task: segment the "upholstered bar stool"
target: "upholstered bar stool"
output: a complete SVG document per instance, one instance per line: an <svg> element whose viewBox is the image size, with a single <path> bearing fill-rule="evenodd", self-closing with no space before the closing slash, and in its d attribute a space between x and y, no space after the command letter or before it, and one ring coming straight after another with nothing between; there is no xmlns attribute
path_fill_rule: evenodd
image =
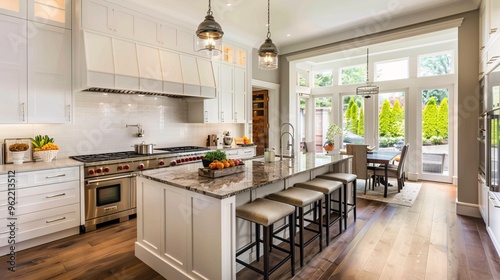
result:
<svg viewBox="0 0 500 280"><path fill-rule="evenodd" d="M330 227L333 223L338 222L339 226L339 233L343 232L342 231L342 188L343 184L339 181L328 180L324 179L316 178L309 181L301 183L296 183L294 187L302 188L320 192L324 194L325 209L325 219L324 226L326 231L325 235L326 239L326 245L329 246L329 232ZM332 198L331 196L333 192L339 190L338 203L338 209L332 211L331 206ZM332 212L338 213L339 217L331 221L330 220L330 216ZM314 215L314 219L316 219L316 215ZM319 219L322 219L321 215Z"/></svg>
<svg viewBox="0 0 500 280"><path fill-rule="evenodd" d="M321 201L323 197L323 194L319 192L305 189L292 187L282 191L268 195L267 198L295 206L299 213L297 217L299 230L299 243L294 243L299 247L300 257L300 266L303 267L304 253L304 248L318 237L319 241L320 253L322 250L322 231L321 220L315 224L319 225L317 231L313 229L304 227L304 207L310 205L314 205L319 213L320 217L322 217L322 208ZM304 242L304 229L316 233L311 238Z"/></svg>
<svg viewBox="0 0 500 280"><path fill-rule="evenodd" d="M242 248L236 255L236 262L237 262L264 276L264 279L267 280L272 273L287 261L291 260L291 272L293 277L295 270L295 250L293 237L295 233L295 208L288 204L263 198L258 198L254 201L236 208L236 217L255 223L255 241ZM272 239L274 235L271 230L274 223L282 219L288 217L289 239L289 251L272 244ZM263 242L264 269L261 270L249 264L238 259L237 257L256 245L256 260L260 262L260 242ZM288 254L285 258L273 267L270 267L269 260L270 248L273 247ZM263 226L263 239L260 239L260 226Z"/></svg>
<svg viewBox="0 0 500 280"><path fill-rule="evenodd" d="M344 228L347 229L347 225L348 213L352 210L354 215L354 220L356 220L356 184L357 176L353 174L347 173L325 173L327 174L320 175L315 178L318 178L342 182L344 189L343 193L344 197L343 202L344 209L343 214L344 212ZM353 203L349 204L347 198L347 187L349 183L352 183L352 191Z"/></svg>

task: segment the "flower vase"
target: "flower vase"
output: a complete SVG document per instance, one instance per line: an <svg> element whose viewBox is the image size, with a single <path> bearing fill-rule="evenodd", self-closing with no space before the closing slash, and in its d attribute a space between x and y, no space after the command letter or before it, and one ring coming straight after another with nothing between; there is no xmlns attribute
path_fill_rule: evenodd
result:
<svg viewBox="0 0 500 280"><path fill-rule="evenodd" d="M326 142L323 147L324 147L324 148L327 153L333 151L334 149L334 143L330 142Z"/></svg>

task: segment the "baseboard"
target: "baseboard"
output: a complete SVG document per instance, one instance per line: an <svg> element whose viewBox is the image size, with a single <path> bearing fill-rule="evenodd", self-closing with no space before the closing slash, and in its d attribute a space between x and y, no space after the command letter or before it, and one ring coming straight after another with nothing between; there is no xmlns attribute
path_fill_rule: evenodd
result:
<svg viewBox="0 0 500 280"><path fill-rule="evenodd" d="M456 200L456 213L459 215L468 216L477 218L481 218L481 215L479 209L479 205L475 204L468 203L462 202L458 202L460 201Z"/></svg>

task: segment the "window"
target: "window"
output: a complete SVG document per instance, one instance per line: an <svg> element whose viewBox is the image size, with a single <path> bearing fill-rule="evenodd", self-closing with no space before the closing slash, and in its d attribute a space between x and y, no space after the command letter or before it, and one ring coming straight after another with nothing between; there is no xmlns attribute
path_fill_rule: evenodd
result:
<svg viewBox="0 0 500 280"><path fill-rule="evenodd" d="M376 76L375 81L385 81L402 79L406 79L409 77L409 73L408 58L394 60L390 61L386 61L375 63L375 70Z"/></svg>
<svg viewBox="0 0 500 280"><path fill-rule="evenodd" d="M297 85L300 86L308 87L309 86L308 81L308 72L304 71L297 71Z"/></svg>
<svg viewBox="0 0 500 280"><path fill-rule="evenodd" d="M443 75L450 74L454 74L453 67L453 60L452 51L444 53L422 55L418 57L418 76L421 77Z"/></svg>
<svg viewBox="0 0 500 280"><path fill-rule="evenodd" d="M314 75L314 86L317 87L321 87L332 86L332 80L333 74L332 70L324 70L326 71L319 72Z"/></svg>
<svg viewBox="0 0 500 280"><path fill-rule="evenodd" d="M358 84L364 83L366 80L366 65L358 65L356 66L351 66L339 69L340 74L339 79L339 84L341 85Z"/></svg>
<svg viewBox="0 0 500 280"><path fill-rule="evenodd" d="M392 93L385 93L379 94L378 115L378 119L379 149L394 149L401 150L405 142L405 92L394 92Z"/></svg>

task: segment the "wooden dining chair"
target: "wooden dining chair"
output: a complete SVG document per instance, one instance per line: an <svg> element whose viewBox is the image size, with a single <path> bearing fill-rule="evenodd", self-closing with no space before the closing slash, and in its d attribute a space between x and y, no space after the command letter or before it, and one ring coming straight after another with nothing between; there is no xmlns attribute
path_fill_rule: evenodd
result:
<svg viewBox="0 0 500 280"><path fill-rule="evenodd" d="M389 165L387 171L387 176L392 177L397 179L398 189L398 193L404 187L405 175L405 165L409 148L409 144L406 144L402 149L400 161L398 165ZM375 183L375 178L379 176L385 177L385 171L383 166L379 166L381 167L377 167L369 169L368 172L370 178L373 178L373 186Z"/></svg>

